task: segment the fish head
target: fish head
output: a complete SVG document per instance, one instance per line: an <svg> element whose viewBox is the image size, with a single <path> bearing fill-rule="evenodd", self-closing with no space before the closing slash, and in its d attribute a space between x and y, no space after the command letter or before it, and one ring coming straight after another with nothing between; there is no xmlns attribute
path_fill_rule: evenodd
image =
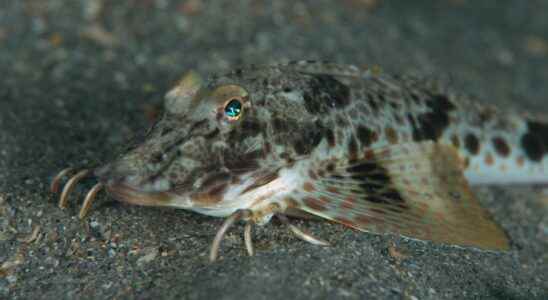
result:
<svg viewBox="0 0 548 300"><path fill-rule="evenodd" d="M164 115L150 131L144 142L112 162L96 170L95 175L106 187L108 192L121 201L142 205L165 206L214 210L223 207L235 207L238 200L245 193L266 185L275 183L281 170L291 168L296 161L310 154L328 132L318 120L322 118L315 107L311 110L306 100L312 79L298 72L271 67L236 70L224 75L213 76L206 81L194 72L188 73L165 97Z"/></svg>

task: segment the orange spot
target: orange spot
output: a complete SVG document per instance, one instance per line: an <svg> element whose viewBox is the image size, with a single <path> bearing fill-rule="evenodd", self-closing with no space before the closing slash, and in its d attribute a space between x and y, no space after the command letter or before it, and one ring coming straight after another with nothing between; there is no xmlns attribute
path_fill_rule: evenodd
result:
<svg viewBox="0 0 548 300"><path fill-rule="evenodd" d="M284 198L286 199L284 200L287 206L288 207L295 208L300 206L298 202L293 198L291 197L286 197L288 198Z"/></svg>
<svg viewBox="0 0 548 300"><path fill-rule="evenodd" d="M308 182L305 182L303 186L303 189L307 192L311 192L315 191L315 188L312 183Z"/></svg>
<svg viewBox="0 0 548 300"><path fill-rule="evenodd" d="M310 197L305 197L303 200L304 204L310 208L314 210L320 211L324 211L328 209L325 207L325 203L322 201L321 200Z"/></svg>
<svg viewBox="0 0 548 300"><path fill-rule="evenodd" d="M53 33L49 38L49 42L50 42L52 46L56 47L60 46L63 42L63 37L58 33Z"/></svg>
<svg viewBox="0 0 548 300"><path fill-rule="evenodd" d="M355 203L355 199L353 197L349 196L343 201L341 205L341 209L348 210L350 210L354 208Z"/></svg>
<svg viewBox="0 0 548 300"><path fill-rule="evenodd" d="M389 143L394 144L396 144L398 141L398 135L396 131L391 127L387 127L385 130L385 134Z"/></svg>
<svg viewBox="0 0 548 300"><path fill-rule="evenodd" d="M334 220L346 226L351 227L355 227L355 223L350 220L343 217L336 217Z"/></svg>
<svg viewBox="0 0 548 300"><path fill-rule="evenodd" d="M516 162L517 162L518 167L523 167L525 162L525 161L523 156L519 156L521 157L518 157Z"/></svg>
<svg viewBox="0 0 548 300"><path fill-rule="evenodd" d="M325 196L321 196L318 200L325 206L326 205L330 202L330 199L329 198Z"/></svg>
<svg viewBox="0 0 548 300"><path fill-rule="evenodd" d="M365 151L364 155L364 159L369 160L373 160L375 157L374 151L369 149Z"/></svg>
<svg viewBox="0 0 548 300"><path fill-rule="evenodd" d="M426 213L429 208L429 205L425 203L418 203L418 209L420 214L423 215Z"/></svg>
<svg viewBox="0 0 548 300"><path fill-rule="evenodd" d="M383 149L380 154L381 157L389 157L391 153L390 149Z"/></svg>
<svg viewBox="0 0 548 300"><path fill-rule="evenodd" d="M492 166L494 164L494 160L493 156L489 153L485 156L485 164L489 166Z"/></svg>
<svg viewBox="0 0 548 300"><path fill-rule="evenodd" d="M420 236L420 231L417 229L413 227L408 227L406 230L408 235L418 237L416 236Z"/></svg>
<svg viewBox="0 0 548 300"><path fill-rule="evenodd" d="M427 227L424 227L423 230L423 235L425 239L430 239L431 241L433 234L432 236L432 232L431 228Z"/></svg>
<svg viewBox="0 0 548 300"><path fill-rule="evenodd" d="M435 212L434 215L434 217L438 222L443 223L445 219L445 215L444 217L443 213L439 212Z"/></svg>
<svg viewBox="0 0 548 300"><path fill-rule="evenodd" d="M326 189L326 190L331 193L338 194L338 189L335 187L331 186Z"/></svg>
<svg viewBox="0 0 548 300"><path fill-rule="evenodd" d="M367 225L371 223L371 220L369 216L361 215L359 215L355 217L355 221L360 224L365 225Z"/></svg>

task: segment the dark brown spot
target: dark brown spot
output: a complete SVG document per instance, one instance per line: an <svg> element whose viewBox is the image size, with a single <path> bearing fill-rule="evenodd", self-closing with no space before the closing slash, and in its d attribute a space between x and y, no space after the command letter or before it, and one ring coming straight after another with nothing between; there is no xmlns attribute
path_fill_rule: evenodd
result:
<svg viewBox="0 0 548 300"><path fill-rule="evenodd" d="M220 132L218 128L215 128L215 129L203 136L207 139L211 139L218 135Z"/></svg>
<svg viewBox="0 0 548 300"><path fill-rule="evenodd" d="M498 154L503 157L506 157L510 155L510 152L511 150L509 146L505 140L503 138L499 137L495 137L492 141L495 149Z"/></svg>
<svg viewBox="0 0 548 300"><path fill-rule="evenodd" d="M286 131L287 125L285 121L281 118L280 118L277 117L272 120L272 124L274 131L278 132L282 132Z"/></svg>
<svg viewBox="0 0 548 300"><path fill-rule="evenodd" d="M314 122L316 123L311 123L302 129L302 135L294 135L294 148L297 154L304 155L308 154L314 150L323 138L325 130L323 126L320 122Z"/></svg>
<svg viewBox="0 0 548 300"><path fill-rule="evenodd" d="M362 125L359 125L356 130L357 130L357 135L358 139L364 147L368 147L374 142L376 133L370 129Z"/></svg>
<svg viewBox="0 0 548 300"><path fill-rule="evenodd" d="M465 140L465 146L469 153L473 154L471 155L476 155L479 153L480 147L479 141L477 137L472 133L470 133L466 135Z"/></svg>
<svg viewBox="0 0 548 300"><path fill-rule="evenodd" d="M415 93L411 93L411 95L410 95L413 102L418 105L420 104L420 97Z"/></svg>
<svg viewBox="0 0 548 300"><path fill-rule="evenodd" d="M367 149L364 154L364 159L367 160L374 160L375 158L375 154L373 150L369 149Z"/></svg>
<svg viewBox="0 0 548 300"><path fill-rule="evenodd" d="M314 171L313 170L309 170L308 174L311 179L316 180L318 179L318 177Z"/></svg>
<svg viewBox="0 0 548 300"><path fill-rule="evenodd" d="M378 113L379 109L378 103L377 102L373 94L369 93L367 95L367 101L371 109L371 110L374 114Z"/></svg>
<svg viewBox="0 0 548 300"><path fill-rule="evenodd" d="M277 172L265 173L267 174L262 174L256 177L255 181L248 187L241 192L240 195L242 195L250 191L254 190L267 184L277 179L278 177L278 172L276 171Z"/></svg>
<svg viewBox="0 0 548 300"><path fill-rule="evenodd" d="M358 157L358 146L354 137L355 136L351 136L348 144L348 148L349 160L352 161L356 161Z"/></svg>
<svg viewBox="0 0 548 300"><path fill-rule="evenodd" d="M351 174L351 178L360 182L359 186L362 190L362 194L365 195L364 200L371 202L392 205L398 205L407 206L403 198L396 189L392 188L392 181L388 171L379 163L373 160L347 167L347 172Z"/></svg>
<svg viewBox="0 0 548 300"><path fill-rule="evenodd" d="M247 154L242 155L238 153L232 152L227 152L224 159L225 167L227 168L236 175L252 171L257 169L261 166L258 161L258 158L262 157L262 150L258 150Z"/></svg>
<svg viewBox="0 0 548 300"><path fill-rule="evenodd" d="M454 147L456 148L460 148L460 140L457 134L453 134L451 137L451 141Z"/></svg>
<svg viewBox="0 0 548 300"><path fill-rule="evenodd" d="M429 99L425 100L425 104L430 108L430 112L424 113L417 116L416 120L408 115L408 119L413 129L413 139L416 141L431 140L435 141L443 134L444 130L448 127L450 122L449 117L449 113L456 108L445 95L433 95Z"/></svg>
<svg viewBox="0 0 548 300"><path fill-rule="evenodd" d="M220 183L230 181L231 177L230 173L222 172L215 172L204 179L201 185L204 189L206 189L212 186L219 185Z"/></svg>
<svg viewBox="0 0 548 300"><path fill-rule="evenodd" d="M333 109L340 109L346 107L350 102L350 88L330 75L322 74L312 76L311 77L308 83L308 89L302 94L305 102L305 107L308 112L312 114L321 114L326 113Z"/></svg>
<svg viewBox="0 0 548 300"><path fill-rule="evenodd" d="M391 127L387 127L386 129L385 127L385 133L388 141L392 144L396 144L398 141L398 136L396 131Z"/></svg>
<svg viewBox="0 0 548 300"><path fill-rule="evenodd" d="M209 196L213 199L217 199L221 198L224 192L228 186L228 183L224 182L226 183L219 184L215 186L208 191Z"/></svg>
<svg viewBox="0 0 548 300"><path fill-rule="evenodd" d="M266 157L269 153L271 153L272 149L272 147L270 143L266 141L264 141L263 148L263 152Z"/></svg>
<svg viewBox="0 0 548 300"><path fill-rule="evenodd" d="M163 160L163 153L161 152L154 152L151 156L150 161L152 164L156 164L162 162Z"/></svg>
<svg viewBox="0 0 548 300"><path fill-rule="evenodd" d="M540 161L545 152L544 147L540 139L538 139L535 135L531 133L526 133L523 137L521 142L522 146L526 153L529 159L533 161Z"/></svg>
<svg viewBox="0 0 548 300"><path fill-rule="evenodd" d="M251 136L252 137L257 135L261 133L262 129L261 123L257 120L255 120L247 118L242 118L244 119L241 123L242 134L247 137Z"/></svg>
<svg viewBox="0 0 548 300"><path fill-rule="evenodd" d="M491 108L489 107L485 107L484 109L479 112L479 118L480 124L483 124L488 122L493 118L495 111Z"/></svg>
<svg viewBox="0 0 548 300"><path fill-rule="evenodd" d="M329 147L335 147L336 143L336 139L333 130L329 128L330 129L327 129L325 133L326 135L327 140Z"/></svg>
<svg viewBox="0 0 548 300"><path fill-rule="evenodd" d="M370 216L365 215L361 214L355 217L355 221L360 224L363 225L367 225L371 223L373 221Z"/></svg>
<svg viewBox="0 0 548 300"><path fill-rule="evenodd" d="M243 74L243 70L240 68L238 68L234 70L233 73L234 74L239 77L241 77Z"/></svg>
<svg viewBox="0 0 548 300"><path fill-rule="evenodd" d="M164 136L173 131L174 128L173 127L169 127L165 126L167 127L163 127L160 132L160 136Z"/></svg>
<svg viewBox="0 0 548 300"><path fill-rule="evenodd" d="M533 161L538 161L542 160L543 156L548 153L548 125L546 124L534 121L527 122L528 127L528 131L522 138L521 143L524 150L529 159Z"/></svg>

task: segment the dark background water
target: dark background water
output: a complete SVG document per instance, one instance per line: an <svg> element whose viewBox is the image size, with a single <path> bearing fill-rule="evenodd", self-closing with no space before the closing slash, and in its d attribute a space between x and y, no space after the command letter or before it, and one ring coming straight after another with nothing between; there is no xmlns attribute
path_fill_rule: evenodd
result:
<svg viewBox="0 0 548 300"><path fill-rule="evenodd" d="M259 64L302 59L315 59L360 65L377 65L392 73L416 72L443 79L462 92L478 97L478 101L517 111L548 112L548 1L474 1L470 0L406 1L345 0L335 1L201 1L133 0L129 1L63 0L4 0L0 2L0 232L0 298L105 298L109 297L170 298L324 298L449 299L453 298L540 299L548 296L548 202L532 189L523 187L475 188L480 200L512 238L512 250L506 253L491 253L356 232L336 224L300 221L296 223L335 244L324 249L297 240L278 222L254 230L257 257L247 258L241 240L242 226L232 230L222 247L222 260L212 266L206 262L209 245L222 220L180 210L134 207L115 203L102 193L89 218L82 223L76 217L78 205L91 181L81 185L67 210L60 210L46 188L55 173L66 166L90 167L114 157L133 136L141 134L159 112L164 92L186 71L193 68L204 74L243 64ZM26 240L37 227L36 239ZM393 249L406 256L399 260Z"/></svg>

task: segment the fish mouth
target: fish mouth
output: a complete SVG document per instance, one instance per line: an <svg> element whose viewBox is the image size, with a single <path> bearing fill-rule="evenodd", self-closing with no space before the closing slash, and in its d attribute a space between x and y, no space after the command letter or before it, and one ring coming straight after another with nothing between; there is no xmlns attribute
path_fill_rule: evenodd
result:
<svg viewBox="0 0 548 300"><path fill-rule="evenodd" d="M145 206L165 206L169 205L170 201L173 197L170 193L166 192L149 192L140 190L127 184L121 183L115 183L106 185L106 191L114 198L119 201L131 204Z"/></svg>

